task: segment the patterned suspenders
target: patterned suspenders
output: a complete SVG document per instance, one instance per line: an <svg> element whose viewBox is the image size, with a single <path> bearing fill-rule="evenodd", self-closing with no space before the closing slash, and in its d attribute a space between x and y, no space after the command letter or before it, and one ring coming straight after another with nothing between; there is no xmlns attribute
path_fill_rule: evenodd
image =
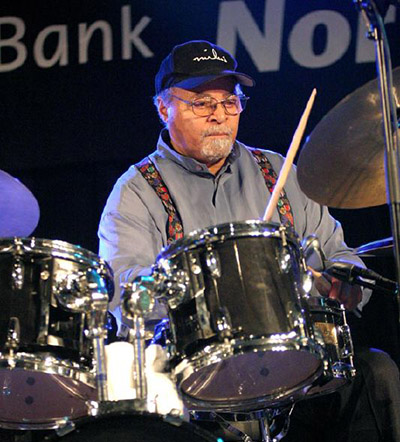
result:
<svg viewBox="0 0 400 442"><path fill-rule="evenodd" d="M168 215L167 230L167 242L169 244L183 237L183 227L181 219L175 205L172 200L169 192L158 171L152 161L147 156L139 163L135 165L146 180L158 195L161 200Z"/></svg>
<svg viewBox="0 0 400 442"><path fill-rule="evenodd" d="M265 155L259 150L249 148L250 152L252 153L260 167L262 173L267 187L272 195L278 177L271 164ZM283 189L280 196L278 200L277 207L279 213L281 224L294 228L294 220L290 204L286 194L285 190Z"/></svg>
<svg viewBox="0 0 400 442"><path fill-rule="evenodd" d="M168 215L167 229L168 245L177 240L184 236L182 221L179 214L167 188L160 174L153 163L147 156L142 161L135 165L142 175L157 194L161 200ZM271 195L277 180L277 175L269 161L263 153L257 149L248 149L254 157L262 173L267 187ZM290 204L285 191L283 190L278 201L278 210L281 223L290 227L294 227L294 220Z"/></svg>

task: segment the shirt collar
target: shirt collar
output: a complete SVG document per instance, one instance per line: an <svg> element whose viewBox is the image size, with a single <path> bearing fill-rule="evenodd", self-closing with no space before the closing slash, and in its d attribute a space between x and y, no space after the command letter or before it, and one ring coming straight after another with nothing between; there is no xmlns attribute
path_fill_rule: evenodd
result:
<svg viewBox="0 0 400 442"><path fill-rule="evenodd" d="M160 134L157 146L157 152L161 157L169 159L180 165L189 171L196 174L211 174L207 166L193 158L184 156L177 152L171 147L168 129L163 129ZM230 166L240 155L239 143L235 141L232 149L224 165L219 172L218 175L230 170Z"/></svg>

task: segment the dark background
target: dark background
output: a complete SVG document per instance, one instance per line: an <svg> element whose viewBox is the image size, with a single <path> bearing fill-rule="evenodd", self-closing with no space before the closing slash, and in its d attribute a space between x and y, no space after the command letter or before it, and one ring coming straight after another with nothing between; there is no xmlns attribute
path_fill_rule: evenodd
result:
<svg viewBox="0 0 400 442"><path fill-rule="evenodd" d="M33 193L39 202L41 213L39 224L33 234L37 237L63 240L97 252L97 227L102 209L116 179L131 165L153 150L161 127L152 102L154 76L161 61L174 45L192 39L206 39L224 45L228 40L227 34L220 24L222 8L229 11L239 6L245 8L252 20L255 29L247 27L247 36L243 37L242 29L236 33L234 48L229 48L238 59L240 69L256 78L257 86L246 91L251 99L242 117L239 139L249 145L276 150L285 154L306 102L313 87L318 88L318 96L306 130L309 134L324 115L345 96L377 76L373 58L363 62L356 62L356 49L366 30L352 1L308 0L304 2L293 0L224 1L210 0L82 1L72 0L4 1L0 5L0 161L0 168L21 180ZM337 59L322 67L303 65L293 58L289 44L293 30L298 29L305 18L317 16L321 11L344 21L350 29L350 42ZM348 244L356 246L391 235L387 206L354 210L332 210L333 215L342 222ZM63 47L68 59L64 66L57 63L49 67L39 67L34 47L43 29L61 24L67 35L66 43ZM87 63L79 63L79 23L91 24L99 20L107 22L112 33L112 60L103 60L101 32L96 30L90 43ZM277 69L266 71L259 70L249 50L252 31L255 41L263 37L281 39L280 62ZM150 18L139 37L150 50L152 56L146 56L133 44L130 59L122 59L122 40L121 9L128 6L132 30L145 16ZM311 47L316 59L332 46L342 44L343 29L336 30L321 23L311 30L311 40L298 43ZM18 68L8 70L4 67L16 58L16 49L6 41L17 32L7 17L16 17L24 24L25 32L19 41L26 49L26 59ZM400 65L400 12L392 9L387 27L394 67ZM281 31L272 36L264 27L267 6L269 19L279 3L284 6L284 17ZM50 32L43 45L44 58L50 59L59 46L57 34ZM327 175L336 173L327 166ZM383 266L385 271L390 267L390 263Z"/></svg>

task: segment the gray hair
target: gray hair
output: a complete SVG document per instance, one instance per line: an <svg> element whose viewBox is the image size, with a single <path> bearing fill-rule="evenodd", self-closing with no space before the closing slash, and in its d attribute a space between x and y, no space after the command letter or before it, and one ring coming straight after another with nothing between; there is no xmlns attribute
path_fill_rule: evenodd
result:
<svg viewBox="0 0 400 442"><path fill-rule="evenodd" d="M161 99L165 104L169 104L171 100L170 93L170 88L168 88L163 90L158 94L156 94L153 98L153 103L155 106L157 110L158 115L161 122L165 127L167 127L167 123L163 120L162 116L160 113L159 108L159 104L158 100Z"/></svg>

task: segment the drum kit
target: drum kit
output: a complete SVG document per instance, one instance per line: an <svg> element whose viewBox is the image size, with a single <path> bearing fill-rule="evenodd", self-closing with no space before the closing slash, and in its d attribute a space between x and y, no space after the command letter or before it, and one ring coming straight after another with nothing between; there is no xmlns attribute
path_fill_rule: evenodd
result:
<svg viewBox="0 0 400 442"><path fill-rule="evenodd" d="M312 277L306 263L309 249L318 253L317 241L300 240L295 231L282 225L256 220L224 224L193 232L162 250L156 260L151 276L140 277L122 287L122 311L132 325L126 342L107 343L107 305L113 294L113 274L107 263L92 252L66 242L29 237L39 221L39 206L31 192L15 178L0 170L0 440L19 442L106 442L113 438L123 441L205 441L242 440L278 441L286 434L295 402L337 391L355 376L352 341L343 306L334 300L311 295ZM384 160L378 83L370 82L343 100L320 122L303 147L298 164L299 184L309 197L325 205L346 208L367 207L385 203ZM146 318L156 302L165 305L169 319L151 337L146 329ZM396 249L397 232L393 238L359 247L358 254L375 256ZM162 344L161 359L150 364L146 347L152 337L152 344ZM400 69L393 70L394 95L400 86ZM188 412L184 413L171 388L178 392ZM158 378L150 373L149 365L158 366ZM163 397L171 407L157 403L157 396ZM203 429L215 425L219 428L213 434ZM157 378L160 382L159 392L154 387ZM118 354L115 344L124 349Z"/></svg>
<svg viewBox="0 0 400 442"><path fill-rule="evenodd" d="M92 252L66 242L29 237L39 218L39 207L33 195L16 179L2 171L0 205L6 207L7 217L0 218L0 439L20 441L106 441L115 434L122 440L161 440L182 440L215 441L219 436L224 440L279 440L287 430L287 419L296 401L335 391L349 382L355 374L352 358L352 343L343 308L334 300L309 295L313 283L305 261L305 251L313 242L303 245L293 230L281 225L257 220L226 224L193 232L161 251L153 268L152 276L139 278L123 287L122 310L133 326L126 341L107 344L107 304L113 293L113 276L108 264ZM145 347L150 335L145 328L145 319L156 301L167 307L169 319L162 329L165 364L158 375L164 377L154 393L155 377L148 372ZM188 412L187 420L182 419L183 407L171 403L169 407L154 406L155 394L172 401L171 385L181 396ZM213 435L200 427L212 422L218 425L220 432ZM109 367L112 354L121 361L113 373ZM115 345L124 346L122 356L110 351Z"/></svg>

